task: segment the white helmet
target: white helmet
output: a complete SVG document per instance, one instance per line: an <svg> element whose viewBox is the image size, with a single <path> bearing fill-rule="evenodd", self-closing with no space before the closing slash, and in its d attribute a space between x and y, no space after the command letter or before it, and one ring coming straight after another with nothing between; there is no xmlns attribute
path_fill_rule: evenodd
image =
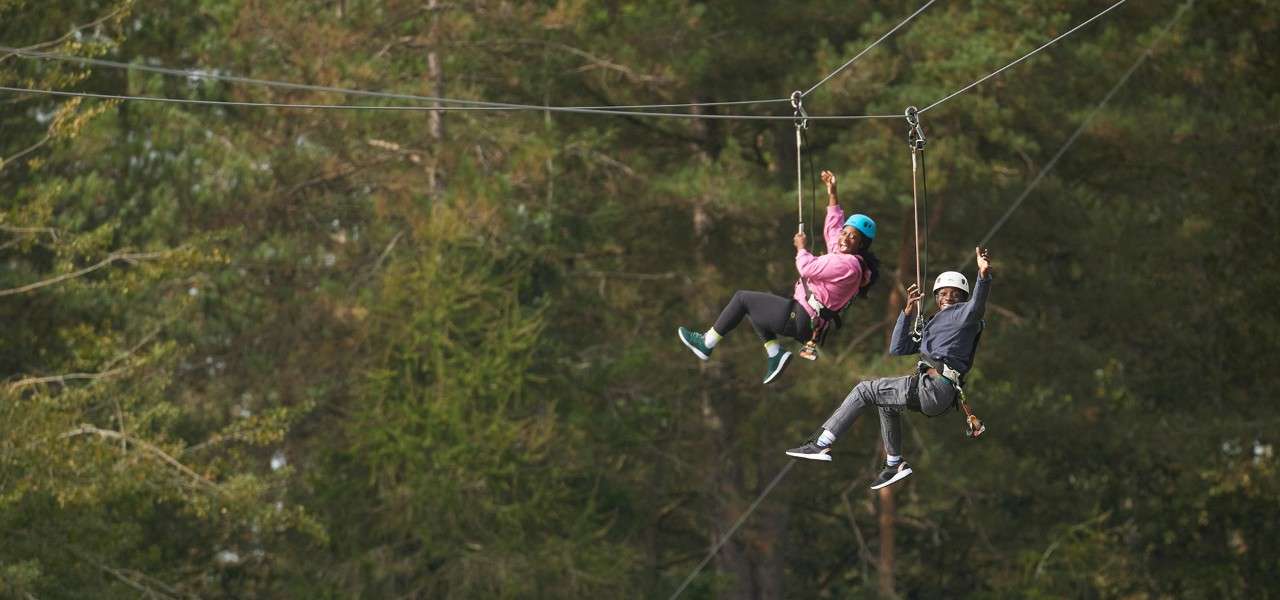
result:
<svg viewBox="0 0 1280 600"><path fill-rule="evenodd" d="M935 293L939 290L946 287L952 287L960 289L967 295L970 291L968 281L964 275L955 271L947 271L938 275L933 286L933 292Z"/></svg>

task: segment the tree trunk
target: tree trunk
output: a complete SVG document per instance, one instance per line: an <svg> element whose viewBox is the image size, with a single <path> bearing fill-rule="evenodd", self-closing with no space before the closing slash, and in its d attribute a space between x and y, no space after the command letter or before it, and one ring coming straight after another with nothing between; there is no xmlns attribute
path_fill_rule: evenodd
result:
<svg viewBox="0 0 1280 600"><path fill-rule="evenodd" d="M881 598L896 598L894 574L895 558L895 526L896 508L892 486L879 490L879 515L880 543L878 590ZM915 215L912 207L906 207L903 211L903 234L898 250L896 270L898 285L893 285L886 304L886 318L895 320L903 308L905 299L902 288L915 282ZM939 197L929 210L927 223L936 225L941 219L944 203ZM929 290L928 273L922 273L923 280L919 282L923 290ZM892 329L886 332L886 343L891 343ZM922 248L926 232L921 228ZM927 265L922 262L922 269Z"/></svg>
<svg viewBox="0 0 1280 600"><path fill-rule="evenodd" d="M880 548L878 580L879 594L881 598L895 598L894 566L895 560L895 504L892 486L879 489L879 526Z"/></svg>
<svg viewBox="0 0 1280 600"><path fill-rule="evenodd" d="M894 529L895 513L895 505L892 486L879 490L879 536L878 589L880 598L896 598L894 578L895 533ZM902 212L903 232L897 253L896 268L897 284L892 286L892 290L887 299L886 310L886 318L896 320L904 305L905 299L903 292L904 287L915 282L914 250L915 246L914 229L914 210L907 206ZM886 330L886 345L891 342L892 330Z"/></svg>
<svg viewBox="0 0 1280 600"><path fill-rule="evenodd" d="M440 160L443 154L444 134L443 110L428 111L428 133L431 139L432 155L428 165L428 188L433 195L442 190L444 185ZM438 33L439 11L438 0L428 0L427 7L432 13L432 24L427 38L431 46L427 54L427 70L428 86L433 96L444 97L445 93L441 61L438 53L435 49L439 44ZM432 105L438 109L442 105L437 102Z"/></svg>

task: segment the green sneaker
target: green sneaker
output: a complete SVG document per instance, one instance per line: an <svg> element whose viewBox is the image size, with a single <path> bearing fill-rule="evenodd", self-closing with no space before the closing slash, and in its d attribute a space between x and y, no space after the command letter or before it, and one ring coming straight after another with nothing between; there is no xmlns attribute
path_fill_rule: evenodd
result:
<svg viewBox="0 0 1280 600"><path fill-rule="evenodd" d="M792 355L791 351L783 351L775 356L767 359L767 367L763 383L767 384L782 374L789 362Z"/></svg>
<svg viewBox="0 0 1280 600"><path fill-rule="evenodd" d="M708 360L713 350L705 345L703 334L688 329L684 327L678 327L678 335L682 343L692 351L697 356L702 360Z"/></svg>

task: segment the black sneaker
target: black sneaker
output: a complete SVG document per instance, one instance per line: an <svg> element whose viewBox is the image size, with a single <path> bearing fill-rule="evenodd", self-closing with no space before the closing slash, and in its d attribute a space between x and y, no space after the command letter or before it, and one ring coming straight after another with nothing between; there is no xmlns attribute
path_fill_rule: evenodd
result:
<svg viewBox="0 0 1280 600"><path fill-rule="evenodd" d="M786 454L791 457L830 462L832 458L830 454L831 448L818 446L816 440L811 439L802 446L788 450Z"/></svg>
<svg viewBox="0 0 1280 600"><path fill-rule="evenodd" d="M874 481L870 489L875 490L881 489L905 478L912 474L912 470L906 461L904 461L895 466L886 466Z"/></svg>

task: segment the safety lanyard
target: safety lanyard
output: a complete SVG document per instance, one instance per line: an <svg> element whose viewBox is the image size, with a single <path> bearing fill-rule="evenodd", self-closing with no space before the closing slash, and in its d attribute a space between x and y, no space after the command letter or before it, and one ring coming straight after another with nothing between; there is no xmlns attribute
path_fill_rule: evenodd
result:
<svg viewBox="0 0 1280 600"><path fill-rule="evenodd" d="M790 101L794 109L794 117L796 148L797 182L797 206L798 228L797 233L805 233L805 223L803 213L803 181L802 154L804 142L804 133L808 126L808 116L803 106L801 92L797 90L792 93Z"/></svg>
<svg viewBox="0 0 1280 600"><path fill-rule="evenodd" d="M923 306L923 282L927 277L927 214L922 216L922 212L927 213L927 178L925 169L924 154L926 142L918 110L914 105L906 108L905 115L908 125L908 140L911 151L916 277L916 286L922 296L917 302L916 318L913 324L911 335L913 341L920 343L924 325ZM922 226L925 235L921 236Z"/></svg>

